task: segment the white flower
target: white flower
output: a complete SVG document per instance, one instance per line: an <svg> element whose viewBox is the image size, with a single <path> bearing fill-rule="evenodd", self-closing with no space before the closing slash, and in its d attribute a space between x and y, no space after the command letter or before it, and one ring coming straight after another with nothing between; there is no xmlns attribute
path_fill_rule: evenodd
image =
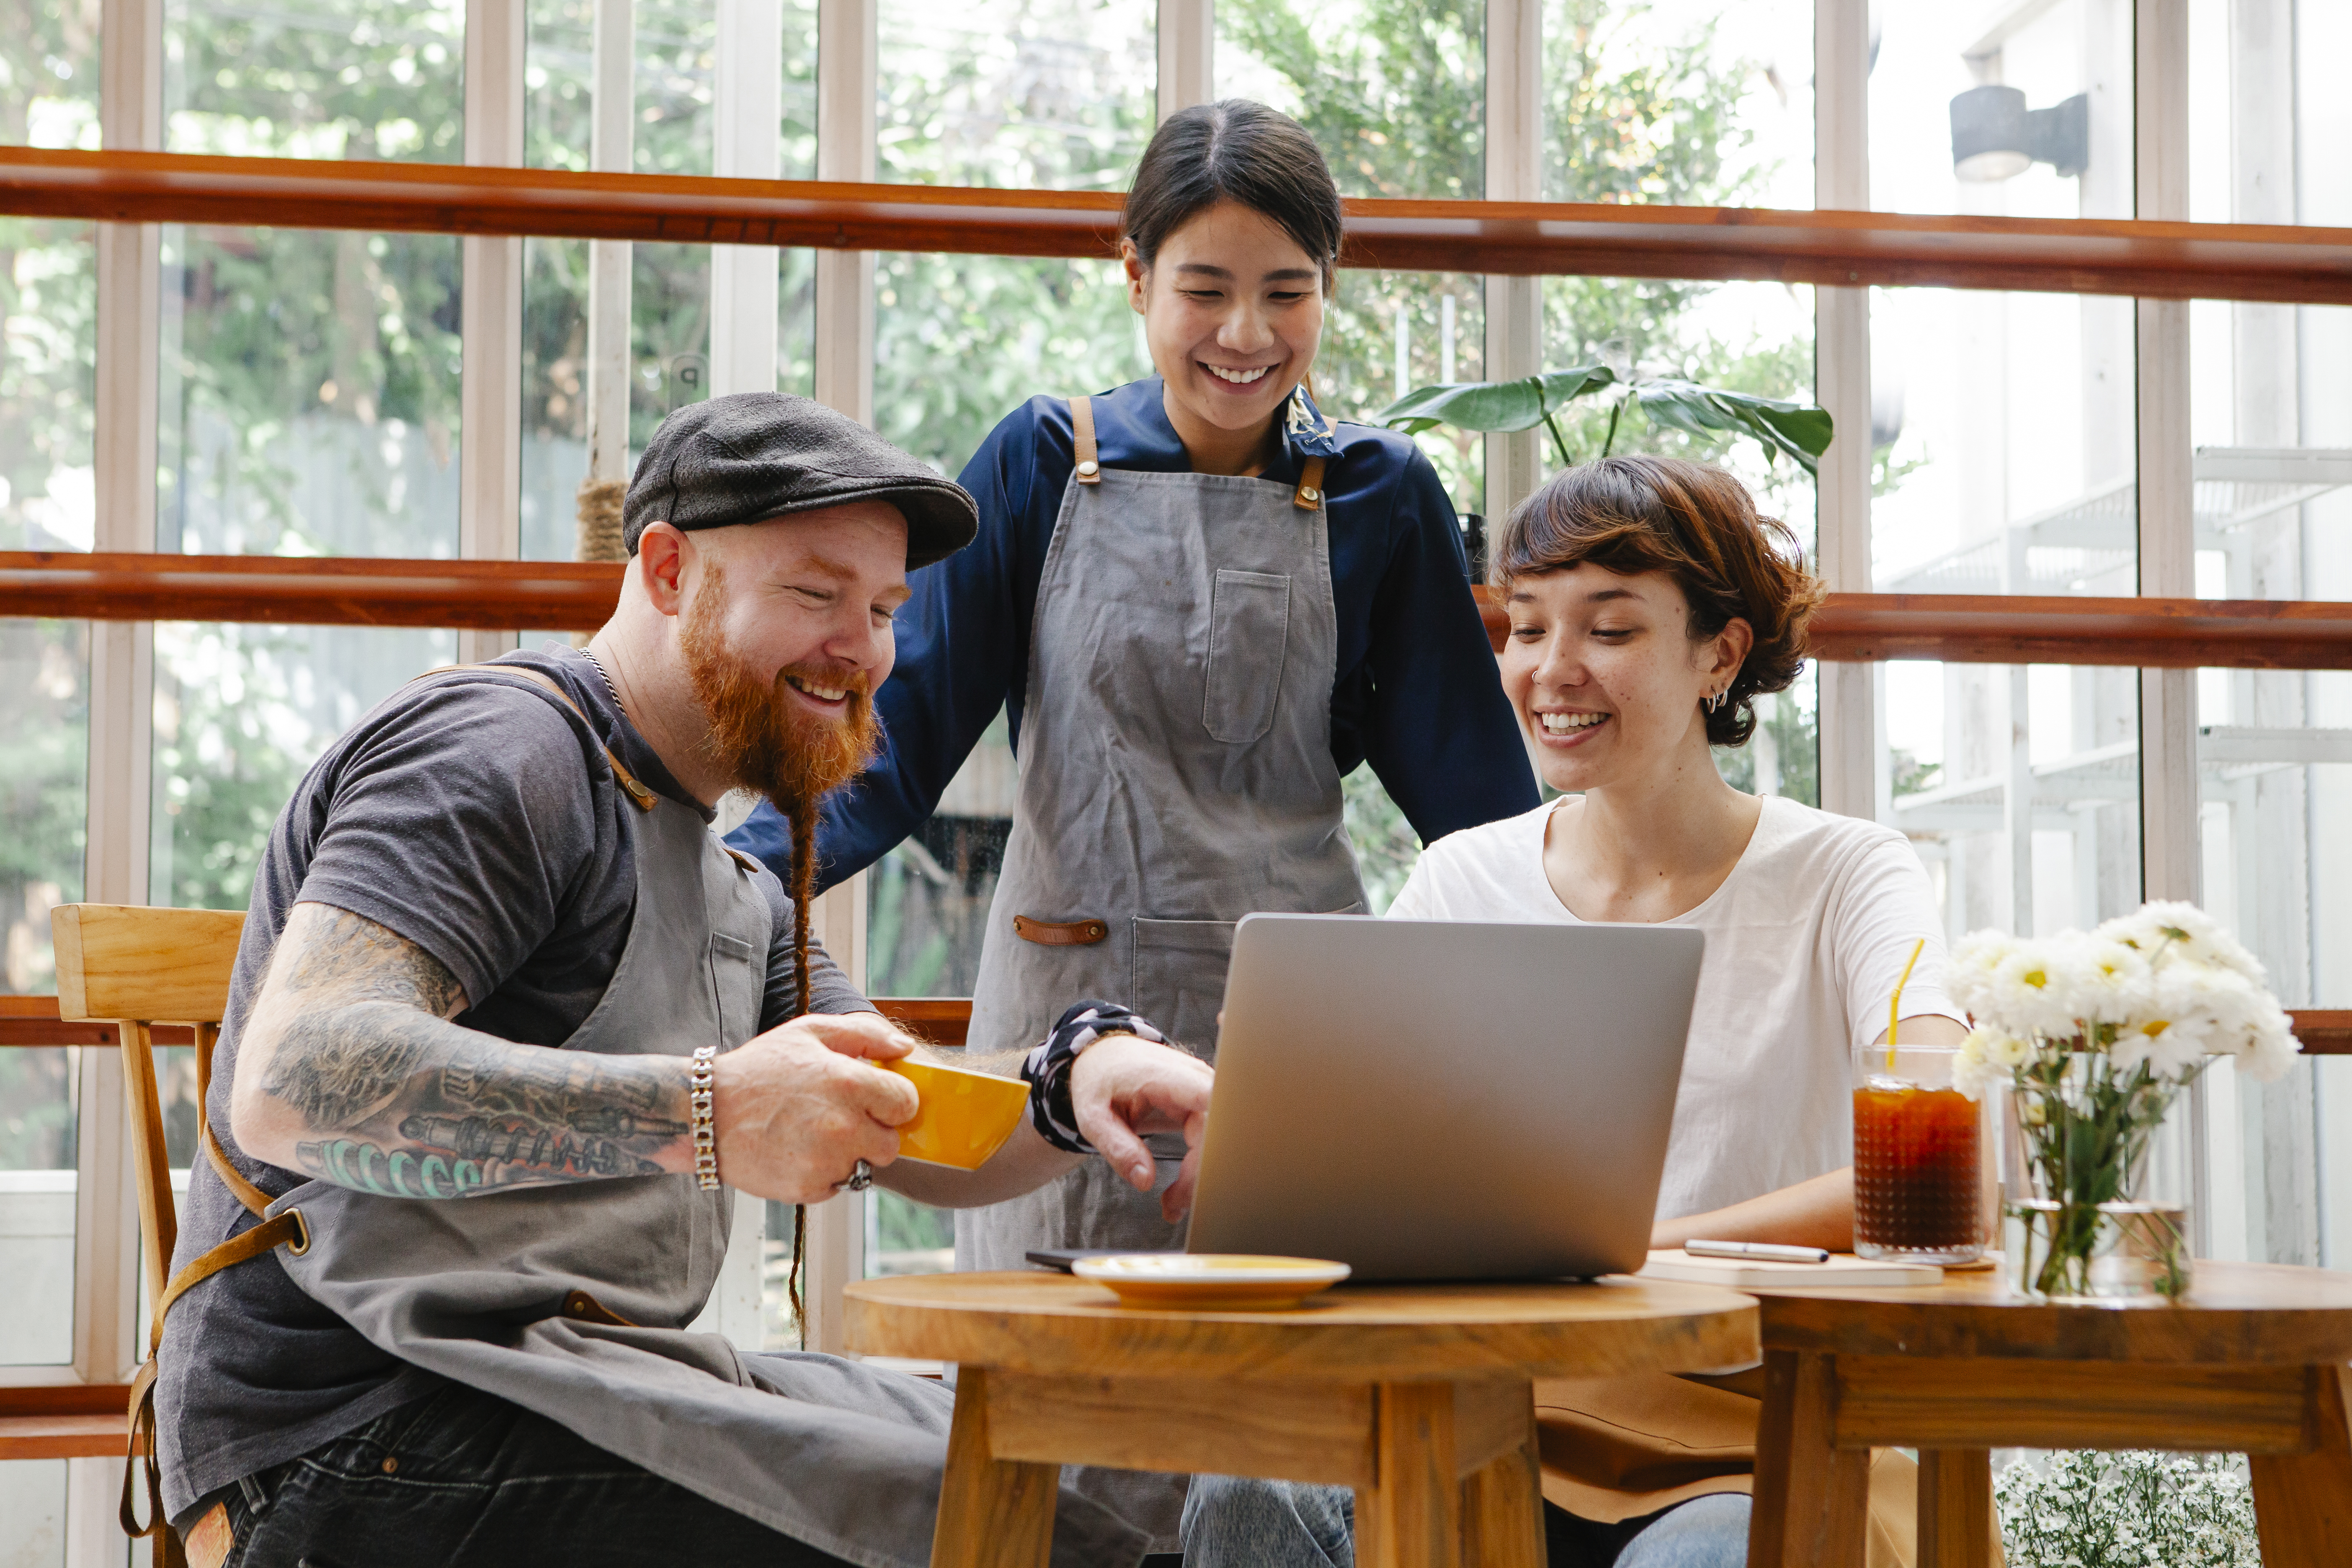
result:
<svg viewBox="0 0 2352 1568"><path fill-rule="evenodd" d="M2292 1034L2291 1020L2273 1002L2253 1026L2249 1047L2239 1057L2239 1069L2256 1081L2275 1081L2290 1068L2300 1051L2300 1041Z"/></svg>
<svg viewBox="0 0 2352 1568"><path fill-rule="evenodd" d="M2100 931L2089 933L2066 932L2053 943L2065 1001L2076 1019L2122 1025L2141 1015L2150 1001L2154 976L2149 962L2136 946Z"/></svg>
<svg viewBox="0 0 2352 1568"><path fill-rule="evenodd" d="M2147 1011L2133 1023L2150 1041L2149 1056L2163 1071L2193 1070L2201 1056L2230 1053L2243 1058L2250 1071L2284 1072L2294 1053L2291 1037L2280 1039L2285 1022L2274 1001L2260 985L2231 969L2184 960L2158 966ZM2266 1040L2269 1047L2259 1065L2253 1061L2254 1052Z"/></svg>
<svg viewBox="0 0 2352 1568"><path fill-rule="evenodd" d="M2099 933L2129 942L2158 964L2179 959L2231 971L2259 987L2267 982L2263 966L2245 948L2195 905L2178 901L2148 902L2133 914L2104 923Z"/></svg>
<svg viewBox="0 0 2352 1568"><path fill-rule="evenodd" d="M1985 1043L1985 1050L1989 1058L2004 1068L2013 1069L2032 1060L2036 1053L2031 1042L2005 1033L1990 1033Z"/></svg>
<svg viewBox="0 0 2352 1568"><path fill-rule="evenodd" d="M2156 1043L2169 1032L2168 1022L2158 1021L2149 1025L2128 1026L2121 1029L2107 1051L2117 1072L2128 1073L2155 1056ZM2160 1063L2155 1069L2160 1073L2169 1069Z"/></svg>
<svg viewBox="0 0 2352 1568"><path fill-rule="evenodd" d="M1979 1027L1967 1036L1956 1053L1952 1071L1954 1088L1970 1101L1980 1100L1986 1091L2007 1079L2011 1064L2000 1059L2003 1045L2023 1046L2006 1036Z"/></svg>
<svg viewBox="0 0 2352 1568"><path fill-rule="evenodd" d="M1995 977L2001 965L2019 946L2014 937L1989 929L1968 933L1956 944L1950 954L1946 979L1946 993L1956 1005L1970 1015L1989 1014L1999 999Z"/></svg>
<svg viewBox="0 0 2352 1568"><path fill-rule="evenodd" d="M2083 973L2087 960L2078 952L2079 933L2072 933L2075 939L2017 943L2000 958L1984 982L1985 1004L1969 1009L1979 1021L1993 1023L2013 1035L2064 1038L2076 1035L2082 1015L2077 1006L2086 987Z"/></svg>

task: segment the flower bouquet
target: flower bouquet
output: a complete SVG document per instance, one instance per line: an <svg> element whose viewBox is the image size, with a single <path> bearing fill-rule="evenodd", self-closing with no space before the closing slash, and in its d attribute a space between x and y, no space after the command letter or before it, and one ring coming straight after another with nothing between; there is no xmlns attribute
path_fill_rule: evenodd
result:
<svg viewBox="0 0 2352 1568"><path fill-rule="evenodd" d="M2180 1092L2216 1055L2230 1055L2248 1076L2266 1082L2284 1074L2299 1048L2257 961L2200 910L2187 903L2154 903L2092 930L2027 941L1991 931L1970 933L1955 949L1948 993L1977 1026L1959 1048L1953 1083L1971 1100L2005 1082L2012 1091L2011 1135L2019 1141L2028 1197L2012 1191L2009 1206L2017 1285L2029 1295L2057 1300L2177 1297L2188 1289L2189 1267L2182 1209L2142 1201L2151 1142Z"/></svg>

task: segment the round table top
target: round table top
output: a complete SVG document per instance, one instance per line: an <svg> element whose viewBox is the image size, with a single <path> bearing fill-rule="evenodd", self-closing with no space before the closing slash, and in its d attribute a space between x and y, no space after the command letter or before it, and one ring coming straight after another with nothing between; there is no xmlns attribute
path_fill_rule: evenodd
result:
<svg viewBox="0 0 2352 1568"><path fill-rule="evenodd" d="M1942 1285L1924 1288L1741 1287L1760 1301L1766 1347L1856 1355L1916 1355L2129 1362L2168 1364L2300 1364L2352 1360L2352 1273L2269 1264L2200 1260L2194 1266L2190 1293L2179 1302L2135 1305L2063 1305L2032 1301L2011 1291L2006 1268L1947 1272Z"/></svg>
<svg viewBox="0 0 2352 1568"><path fill-rule="evenodd" d="M1753 1299L1712 1286L1614 1279L1596 1283L1346 1285L1280 1311L1194 1311L1123 1307L1107 1288L1066 1275L1031 1271L908 1276L864 1280L845 1287L846 1345L856 1352L929 1358L986 1367L1040 1373L1144 1376L1249 1375L1266 1379L1356 1383L1728 1370L1753 1363L1759 1353Z"/></svg>

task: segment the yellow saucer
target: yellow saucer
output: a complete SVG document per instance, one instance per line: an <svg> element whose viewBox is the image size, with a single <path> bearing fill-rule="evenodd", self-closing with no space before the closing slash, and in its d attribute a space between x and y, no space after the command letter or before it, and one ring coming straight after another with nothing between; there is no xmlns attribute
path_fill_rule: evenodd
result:
<svg viewBox="0 0 2352 1568"><path fill-rule="evenodd" d="M1027 1110L1029 1093L1026 1082L923 1061L903 1059L877 1064L908 1079L918 1089L920 1107L915 1118L898 1127L900 1157L970 1171L985 1163L1010 1137Z"/></svg>
<svg viewBox="0 0 2352 1568"><path fill-rule="evenodd" d="M1205 1310L1274 1310L1296 1306L1308 1297L1348 1279L1352 1269L1347 1264L1307 1258L1250 1255L1144 1253L1079 1259L1073 1266L1074 1274L1113 1289L1124 1306Z"/></svg>

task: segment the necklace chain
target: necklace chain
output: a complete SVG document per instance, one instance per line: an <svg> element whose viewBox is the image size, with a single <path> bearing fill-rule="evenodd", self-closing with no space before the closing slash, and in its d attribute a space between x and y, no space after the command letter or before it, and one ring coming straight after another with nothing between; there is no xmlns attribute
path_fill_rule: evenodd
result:
<svg viewBox="0 0 2352 1568"><path fill-rule="evenodd" d="M583 647L581 650L598 672L609 692L616 708L625 713L625 708L610 674L592 649Z"/></svg>

